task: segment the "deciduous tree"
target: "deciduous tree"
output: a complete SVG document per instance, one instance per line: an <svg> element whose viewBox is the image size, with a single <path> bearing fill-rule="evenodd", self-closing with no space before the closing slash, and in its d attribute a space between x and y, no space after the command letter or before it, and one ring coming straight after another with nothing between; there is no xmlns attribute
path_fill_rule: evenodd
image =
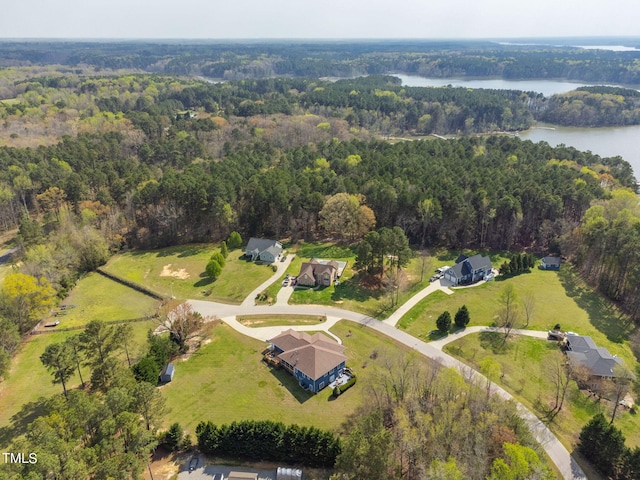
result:
<svg viewBox="0 0 640 480"><path fill-rule="evenodd" d="M48 280L44 278L37 279L34 277L20 273L14 273L6 275L0 293L0 305L6 317L15 322L22 333L26 332L34 326L41 317L45 315L54 304L55 292Z"/></svg>

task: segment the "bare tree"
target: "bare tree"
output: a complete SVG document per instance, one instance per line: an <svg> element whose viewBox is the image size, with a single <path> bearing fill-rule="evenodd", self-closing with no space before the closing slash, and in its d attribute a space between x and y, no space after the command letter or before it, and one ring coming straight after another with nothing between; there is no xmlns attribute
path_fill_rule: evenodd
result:
<svg viewBox="0 0 640 480"><path fill-rule="evenodd" d="M528 327L531 319L533 315L535 308L535 297L532 291L526 291L523 300L523 306L526 320L525 327Z"/></svg>
<svg viewBox="0 0 640 480"><path fill-rule="evenodd" d="M503 344L507 341L511 331L519 319L521 315L517 301L517 295L512 284L507 284L502 291L499 298L499 302L501 306L500 310L497 313L497 325L502 328L504 333Z"/></svg>
<svg viewBox="0 0 640 480"><path fill-rule="evenodd" d="M188 341L201 335L200 330L202 326L207 319L203 318L198 312L195 312L190 304L186 302L182 303L175 301L167 301L160 306L156 320L159 326L157 331L161 332L168 332L176 343L179 345L182 351L186 350Z"/></svg>
<svg viewBox="0 0 640 480"><path fill-rule="evenodd" d="M544 364L544 368L553 384L555 392L555 401L553 407L551 407L547 413L547 417L549 420L553 420L561 410L564 402L571 379L571 373L565 365L562 357L558 355L555 355L545 360Z"/></svg>
<svg viewBox="0 0 640 480"><path fill-rule="evenodd" d="M635 375L624 365L617 365L614 369L614 376L611 380L607 382L607 393L612 396L610 397L614 404L610 423L613 424L620 403L630 390Z"/></svg>

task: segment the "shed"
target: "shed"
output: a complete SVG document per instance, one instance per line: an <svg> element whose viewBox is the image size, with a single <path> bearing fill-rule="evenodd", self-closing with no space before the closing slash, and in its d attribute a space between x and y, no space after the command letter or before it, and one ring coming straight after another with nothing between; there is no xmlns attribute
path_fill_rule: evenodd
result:
<svg viewBox="0 0 640 480"><path fill-rule="evenodd" d="M293 468L283 467L277 467L277 475L276 480L302 480L302 470Z"/></svg>
<svg viewBox="0 0 640 480"><path fill-rule="evenodd" d="M168 363L163 369L160 374L160 381L163 383L168 383L168 382L172 381L174 374L175 370L174 365L173 363Z"/></svg>

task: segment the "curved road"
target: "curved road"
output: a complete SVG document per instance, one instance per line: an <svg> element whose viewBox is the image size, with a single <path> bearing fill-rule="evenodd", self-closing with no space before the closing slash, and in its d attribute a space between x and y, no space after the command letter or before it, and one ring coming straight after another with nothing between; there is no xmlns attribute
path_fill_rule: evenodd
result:
<svg viewBox="0 0 640 480"><path fill-rule="evenodd" d="M428 343L394 327L401 316L420 300L435 290L439 289L449 294L453 292L439 282L434 282L413 297L401 307L403 313L399 315L394 314L385 321L381 321L366 315L330 306L310 305L289 305L257 306L253 305L254 295L249 297L240 305L233 305L197 300L188 300L194 309L204 316L219 318L240 333L264 341L276 336L286 328L293 328L300 331L321 330L336 338L338 338L327 330L342 318L353 321L382 333L428 357L441 363L445 366L454 367L465 373L471 372L474 377L484 379L482 375L465 364L442 351L443 346L466 335L483 331L496 331L491 327L469 327L436 341ZM565 480L587 480L586 476L580 467L567 450L545 424L523 405L512 397L509 393L493 383L491 391L505 399L514 401L522 418L524 418L536 439L543 447L562 475ZM326 321L320 324L288 327L284 326L252 328L240 324L236 319L236 315L261 315L259 314L286 315L311 315L326 316ZM546 338L546 332L513 329L511 333ZM277 273L270 279L271 283L280 277L282 273ZM268 285L263 284L258 288L263 289ZM408 308L403 307L409 304Z"/></svg>

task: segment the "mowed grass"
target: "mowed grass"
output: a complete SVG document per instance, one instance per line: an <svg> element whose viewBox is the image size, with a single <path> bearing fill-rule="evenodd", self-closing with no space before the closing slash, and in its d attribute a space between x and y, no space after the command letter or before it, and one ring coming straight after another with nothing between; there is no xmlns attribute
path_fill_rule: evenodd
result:
<svg viewBox="0 0 640 480"><path fill-rule="evenodd" d="M285 326L304 325L314 325L322 323L327 320L325 316L303 315L244 315L235 317L237 321L246 326L257 328L258 327L277 326L281 325Z"/></svg>
<svg viewBox="0 0 640 480"><path fill-rule="evenodd" d="M93 320L100 320L117 321L141 318L154 313L159 302L155 299L141 293L135 290L96 273L89 273L81 279L61 305L76 305L76 307L63 310L64 314L57 317L52 317L48 320L60 320L59 328L65 328L82 326Z"/></svg>
<svg viewBox="0 0 640 480"><path fill-rule="evenodd" d="M470 288L454 289L454 295L445 295L437 293L428 296L403 316L398 325L402 329L419 338L429 340L429 333L436 328L435 321L442 312L449 311L452 317L462 305L466 305L470 314L470 325L492 325L495 321L495 316L500 307L499 297L506 285L513 285L520 303L527 292L532 293L535 299L535 307L528 329L546 331L558 324L566 331L573 331L579 334L591 336L598 346L608 348L611 353L622 357L630 368L634 369L636 360L630 348L628 338L632 328L627 319L620 315L612 305L599 294L586 286L568 265L563 265L561 271L544 271L534 267L531 272L504 279L499 278L493 281ZM521 306L522 316L517 328L523 328L525 324L524 312Z"/></svg>
<svg viewBox="0 0 640 480"><path fill-rule="evenodd" d="M269 265L259 265L240 258L244 252L239 249L230 251L219 279L213 281L206 276L205 268L212 254L219 251L219 246L211 244L192 244L165 248L157 250L128 252L112 257L104 269L111 273L143 286L161 295L168 297L172 295L181 300L192 298L239 304L255 288L274 274Z"/></svg>
<svg viewBox="0 0 640 480"><path fill-rule="evenodd" d="M45 350L48 345L64 341L70 336L78 334L82 331L60 331L52 333L31 336L21 347L19 353L13 358L9 375L7 379L0 383L0 449L4 449L16 438L25 434L27 425L43 412L40 400L63 392L60 384L53 384L51 375L40 362L40 356ZM132 323L133 327L132 339L131 343L134 362L146 348L146 340L147 332L156 326L150 321ZM79 375L74 375L68 384L68 388L77 388L80 384ZM88 369L82 369L83 379L88 382L90 375ZM124 352L118 355L126 362Z"/></svg>
<svg viewBox="0 0 640 480"><path fill-rule="evenodd" d="M378 318L384 318L391 314L395 309L420 290L429 285L429 279L435 269L442 261L427 255L423 256L416 255L405 268L401 269L400 276L400 285L397 302L392 304L391 293L378 285L362 286L365 281L365 275L360 272L355 272L353 268L356 260L356 254L355 249L332 244L312 243L306 243L299 246L297 250L297 257L287 271L294 276L299 273L301 263L313 258L319 258L343 261L347 261L347 266L344 271L339 284L315 289L296 288L289 303L294 304L304 304L331 305L366 314ZM274 298L277 291L274 284L274 290L267 293ZM376 279L372 279L376 282L381 283Z"/></svg>
<svg viewBox="0 0 640 480"><path fill-rule="evenodd" d="M500 363L502 376L495 381L506 389L541 418L544 418L545 409L553 406L555 402L555 388L549 374L548 361L558 360L564 362L565 358L557 343L528 337L514 336L509 339L505 349L494 348L502 342L502 335L494 333L469 334L446 346L444 350L477 369L482 358L489 357ZM562 410L549 425L571 452L576 446L581 429L595 414L601 412L609 419L611 414L611 404L586 395L579 390L575 382L572 381ZM628 445L633 447L640 445L640 418L620 407L614 424L623 431Z"/></svg>
<svg viewBox="0 0 640 480"><path fill-rule="evenodd" d="M225 324L218 325L211 331L210 342L185 361L177 362L175 376L172 382L161 388L171 412L164 421L166 427L175 422L179 422L193 435L199 421L211 421L217 424L228 423L245 419L272 420L322 428L340 432L342 423L366 400L363 395L372 376L372 368L377 361L369 358L375 350L387 349L395 354L407 349L396 345L388 338L371 330L348 321L340 321L330 330L342 339L346 348L347 363L358 376L358 383L338 398L334 400L328 387L317 394L311 394L302 389L294 378L283 370L270 368L263 362L261 353L266 344L237 333Z"/></svg>

